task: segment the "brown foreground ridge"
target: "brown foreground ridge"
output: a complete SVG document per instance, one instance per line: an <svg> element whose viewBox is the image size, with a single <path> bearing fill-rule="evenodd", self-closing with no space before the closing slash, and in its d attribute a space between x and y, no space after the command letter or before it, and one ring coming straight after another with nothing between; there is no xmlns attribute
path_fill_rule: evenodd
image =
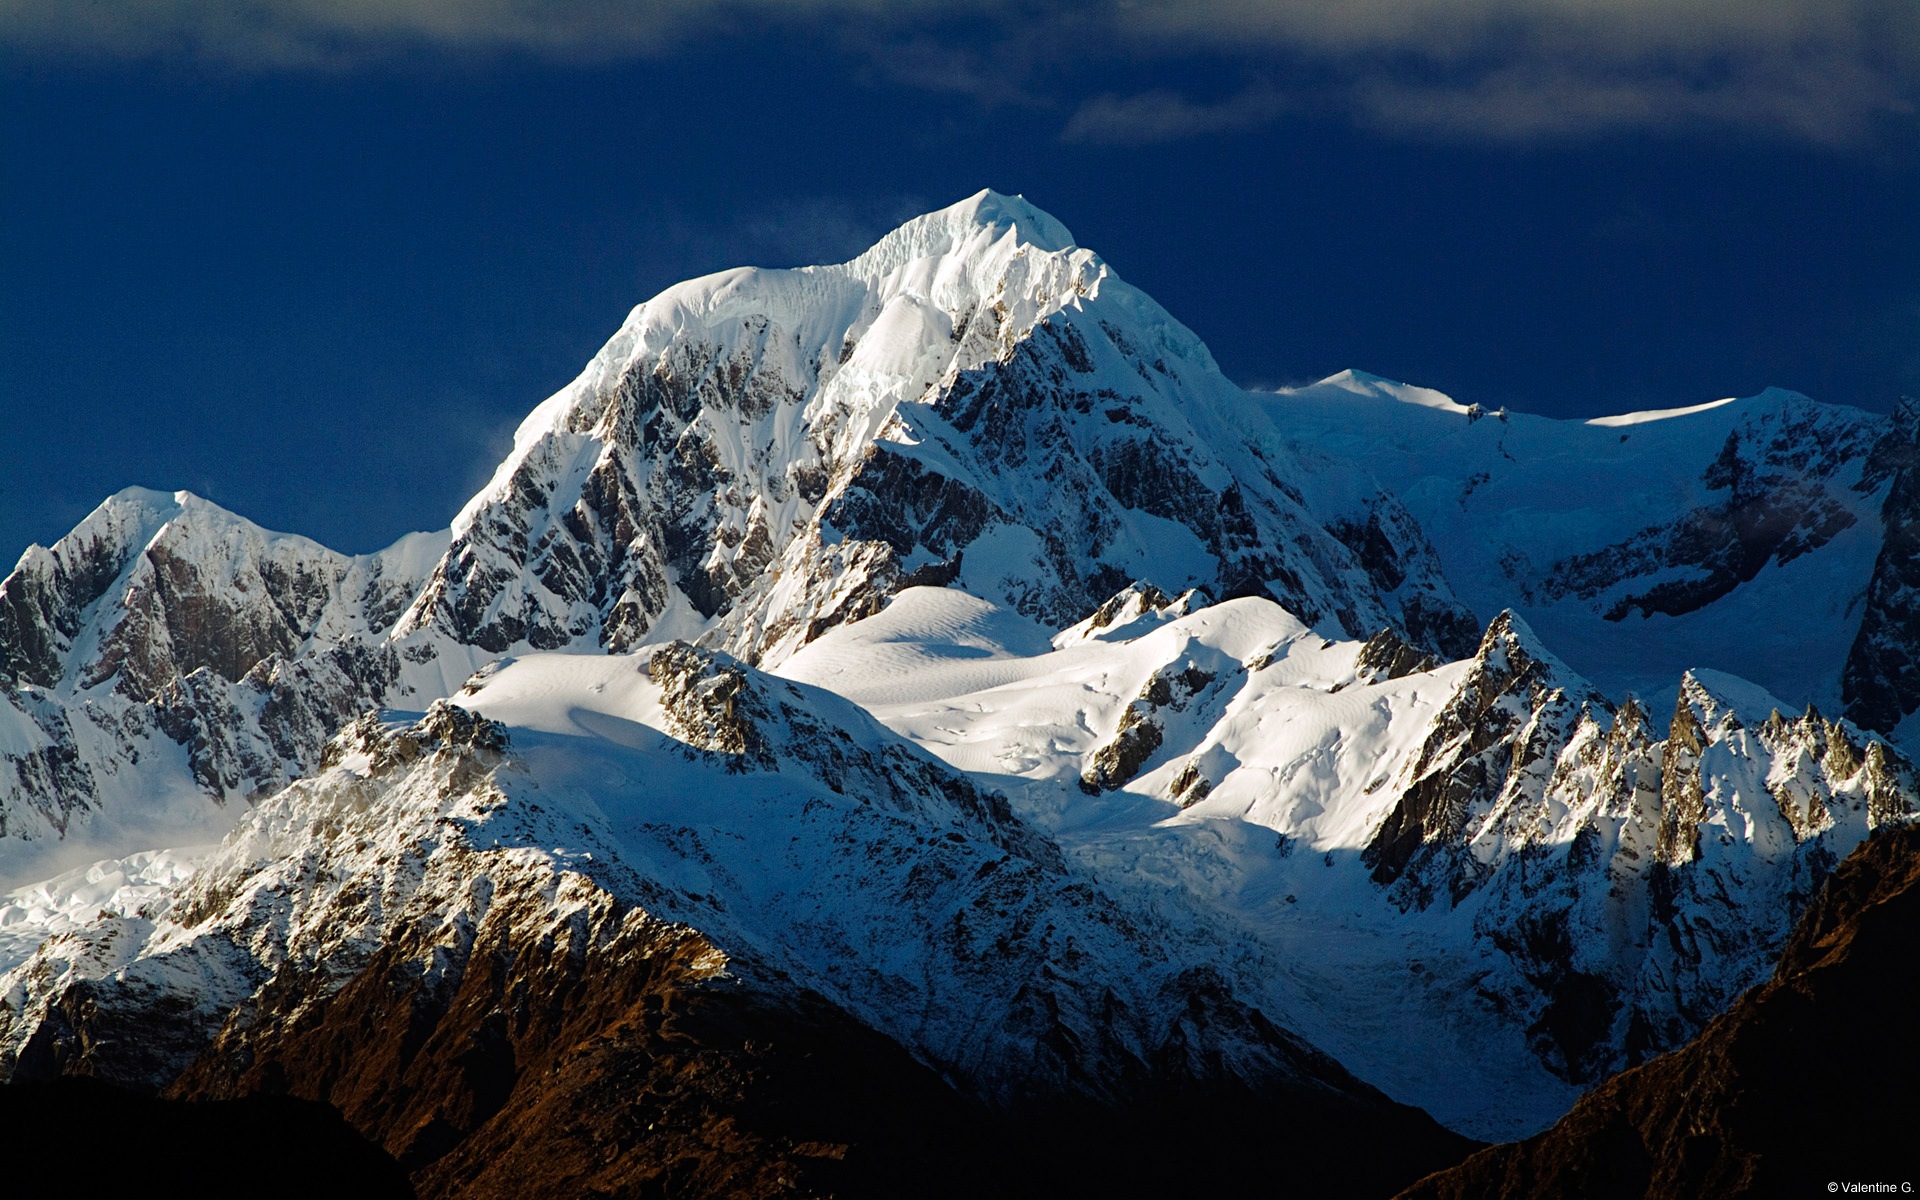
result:
<svg viewBox="0 0 1920 1200"><path fill-rule="evenodd" d="M1916 1079L1920 1079L1920 1031L1913 1022L1912 962L1915 931L1920 928L1920 823L1902 822L1879 830L1844 861L1803 915L1770 981L1752 990L1684 1048L1617 1076L1586 1096L1555 1126L1532 1138L1483 1150L1454 1168L1427 1177L1402 1194L1408 1200L1487 1198L1789 1197L1881 1191L1920 1188L1920 1147L1912 1133Z"/></svg>
<svg viewBox="0 0 1920 1200"><path fill-rule="evenodd" d="M452 995L434 995L407 966L409 948L390 945L347 985L325 999L297 990L269 997L244 1035L234 1028L169 1089L177 1097L298 1094L328 1100L407 1168L421 1197L573 1200L577 1198L1095 1196L1136 1188L1339 1185L1345 1195L1381 1197L1475 1148L1422 1113L1355 1085L1350 1092L1303 1083L1261 1089L1145 1075L1136 1093L1113 1105L1067 1096L999 1111L961 1093L893 1042L808 992L770 997L750 989L704 986L690 978L685 961L705 946L697 934L675 932L637 954L546 955L527 945L484 946Z"/></svg>

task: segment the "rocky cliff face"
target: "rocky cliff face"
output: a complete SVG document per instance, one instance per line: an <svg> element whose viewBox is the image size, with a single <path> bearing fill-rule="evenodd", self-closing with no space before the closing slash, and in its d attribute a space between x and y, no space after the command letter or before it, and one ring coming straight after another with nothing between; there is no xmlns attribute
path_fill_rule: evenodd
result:
<svg viewBox="0 0 1920 1200"><path fill-rule="evenodd" d="M1831 1192L1862 1182L1898 1188L1912 1170L1903 1107L1892 1099L1907 1093L1920 1053L1905 1016L1903 981L1912 925L1920 916L1920 828L1902 821L1864 842L1840 865L1797 925L1770 979L1739 1000L1682 1049L1621 1074L1597 1088L1549 1131L1522 1142L1494 1147L1407 1190L1405 1197L1767 1196ZM1850 1096L1859 1100L1852 1118L1810 1133L1805 1118L1807 1096Z"/></svg>
<svg viewBox="0 0 1920 1200"><path fill-rule="evenodd" d="M144 826L154 839L225 827L221 807L282 785L307 770L340 724L393 694L403 662L383 635L416 590L436 548L434 538L420 534L380 554L351 559L291 535L271 534L195 496L130 489L111 498L51 549L32 547L0 586L0 673L10 680L0 711L0 864L29 860L64 838L112 846L115 828Z"/></svg>
<svg viewBox="0 0 1920 1200"><path fill-rule="evenodd" d="M828 635L789 662L802 679L853 679L888 723L954 762L997 772L1025 812L1102 879L1232 916L1290 964L1275 1001L1368 1078L1391 1082L1478 1131L1536 1127L1554 1099L1682 1043L1766 974L1795 919L1838 860L1871 831L1920 808L1913 767L1883 739L1812 709L1796 713L1750 683L1704 670L1684 676L1670 716L1629 697L1617 707L1555 657L1515 614L1497 616L1468 660L1435 664L1389 633L1344 644L1317 636L1276 605L1250 597L1208 606L1138 583L1040 652L988 654L968 686L933 691L903 664L959 662L962 604L930 590L906 594L882 617ZM1440 1026L1416 1035L1381 1026L1412 1007Z"/></svg>
<svg viewBox="0 0 1920 1200"><path fill-rule="evenodd" d="M1363 462L1418 522L1458 595L1484 617L1510 607L1566 661L1609 695L1661 695L1662 716L1675 679L1696 666L1738 673L1798 706L1842 711L1842 665L1864 624L1860 594L1868 589L1884 541L1886 501L1900 437L1888 417L1778 390L1681 409L1563 422L1514 412L1495 420L1434 391L1345 371L1321 383L1264 398L1280 436L1304 455L1344 456ZM1769 653L1758 657L1745 639L1764 621Z"/></svg>
<svg viewBox="0 0 1920 1200"><path fill-rule="evenodd" d="M1850 483L1859 491L1861 468L1875 442L1876 424L1847 413L1808 403L1785 403L1774 411L1757 413L1729 430L1716 455L1699 476L1710 500L1610 546L1569 556L1551 565L1537 584L1538 593L1549 600L1567 596L1601 602L1606 620L1661 614L1679 616L1703 608L1749 582L1769 565L1784 567L1798 557L1821 549L1858 520L1847 492Z"/></svg>
<svg viewBox="0 0 1920 1200"><path fill-rule="evenodd" d="M0 582L0 881L0 930L0 1074L85 1074L202 1097L285 1090L336 1102L437 1193L898 1191L920 1152L973 1182L1060 1158L1019 1130L1061 1124L1116 1165L1157 1122L1217 1123L1263 1146L1262 1123L1348 1147L1388 1177L1459 1144L1390 1104L1289 1030L1302 1027L1365 1075L1478 1131L1535 1129L1578 1088L1684 1042L1759 978L1842 855L1920 803L1900 742L1918 704L1913 407L1889 420L1784 394L1580 424L1494 414L1356 373L1263 401L1225 381L1201 342L1025 201L987 193L908 223L849 264L694 279L637 308L579 378L528 416L505 463L444 532L356 558L254 526L186 493L123 492ZM1610 670L1604 694L1568 661Z"/></svg>
<svg viewBox="0 0 1920 1200"><path fill-rule="evenodd" d="M776 662L826 629L874 613L902 586L961 586L1058 627L1075 622L1151 563L1160 578L1217 595L1273 594L1309 620L1354 633L1388 627L1428 650L1465 652L1474 621L1452 595L1416 522L1351 464L1304 464L1260 431L1264 421L1187 330L1026 202L985 193L905 225L852 263L791 271L735 271L677 286L637 309L579 379L528 417L510 456L444 535L417 535L380 554L350 559L298 537L268 533L196 497L131 490L114 497L53 548L31 548L0 588L0 673L10 680L11 776L0 796L0 837L50 841L98 826L103 850L115 844L110 818L142 792L176 797L168 827L218 827L222 804L280 787L313 765L326 739L357 711L391 702L419 708L502 652L564 648L618 651L682 635L753 661Z"/></svg>
<svg viewBox="0 0 1920 1200"><path fill-rule="evenodd" d="M1812 710L1792 717L1751 684L1705 672L1686 676L1666 739L1658 739L1636 701L1615 709L1551 658L1509 614L1491 625L1479 652L1403 775L1410 780L1362 856L1395 903L1411 908L1472 903L1474 933L1507 954L1520 976L1496 1000L1516 1005L1543 1060L1572 1080L1591 1081L1682 1043L1764 974L1791 926L1836 863L1874 829L1913 811L1920 800L1912 765L1880 738Z"/></svg>
<svg viewBox="0 0 1920 1200"><path fill-rule="evenodd" d="M1896 410L1890 428L1872 448L1858 486L1863 491L1887 488L1881 512L1883 540L1868 587L1859 629L1843 669L1842 686L1848 716L1861 725L1891 734L1920 707L1920 400L1905 398Z"/></svg>

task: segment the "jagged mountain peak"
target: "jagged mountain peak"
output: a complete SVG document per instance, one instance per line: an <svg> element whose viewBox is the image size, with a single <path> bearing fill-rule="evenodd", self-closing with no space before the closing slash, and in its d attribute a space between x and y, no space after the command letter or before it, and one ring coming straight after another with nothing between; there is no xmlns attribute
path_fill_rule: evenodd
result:
<svg viewBox="0 0 1920 1200"><path fill-rule="evenodd" d="M861 354L861 342L877 341L854 366L872 373L912 377L889 389L894 401L912 397L943 370L976 366L982 354L1002 350L1004 338L965 339L965 327L984 308L994 308L1001 334L1017 336L1075 297L1094 294L1109 272L1091 251L1078 249L1063 224L1022 199L985 190L958 203L908 221L845 263L793 268L736 267L676 284L636 307L579 377L528 415L516 432L515 446L490 483L454 519L455 536L462 534L485 503L497 496L529 453L554 434L591 432L609 417L607 385L692 336L726 354L767 349L764 336L774 328L795 344L772 363L792 386L757 398L761 403L802 400L808 383L820 383ZM922 362L909 344L933 332L954 345L942 362ZM881 404L863 432L870 438L888 413Z"/></svg>
<svg viewBox="0 0 1920 1200"><path fill-rule="evenodd" d="M1765 689L1742 678L1720 671L1695 667L1682 677L1675 719L1680 721L1682 709L1688 718L1702 728L1723 726L1742 727L1739 714L1753 715L1794 711L1794 706L1783 702Z"/></svg>
<svg viewBox="0 0 1920 1200"><path fill-rule="evenodd" d="M1872 680L1898 685L1913 642L1916 426L1777 392L1584 424L1493 411L1357 370L1260 402L1223 377L1200 341L1030 203L986 191L901 226L850 262L785 270L741 268L678 284L636 308L579 378L529 415L505 464L444 533L356 559L257 526L191 494L128 489L0 584L0 665L19 680L0 699L0 871L200 842L239 822L242 834L187 888L158 858L63 886L59 921L141 941L134 980L199 960L272 1028L376 949L399 963L487 960L470 939L500 885L528 918L485 945L529 947L581 914L620 948L628 930L788 1000L804 989L985 1095L1045 1076L1087 1096L1120 1096L1136 1063L1168 1061L1192 1076L1220 1049L1256 1073L1317 1074L1287 1038L1258 1033L1255 1005L1305 1013L1343 1058L1491 1130L1634 1058L1674 1045L1740 989L1838 852L1917 805L1911 764L1855 726L1800 706L1819 643L1756 682L1677 666L1614 711L1606 661L1748 665L1756 613L1833 632L1874 567ZM1495 1031L1436 1056L1417 1018L1388 1045L1377 1034L1408 1011ZM83 888L118 873L154 891L102 919L83 914ZM205 926L196 949L153 937L159 895ZM1476 578L1485 625L1454 598L1441 548ZM1258 1036L1199 1036L1223 1014ZM234 1064L251 1059L248 1018L233 1026Z"/></svg>
<svg viewBox="0 0 1920 1200"><path fill-rule="evenodd" d="M272 531L191 492L129 488L110 496L52 548L32 547L0 586L0 672L43 687L85 691L108 683L135 700L149 698L174 679L204 667L235 682L268 656L300 654L381 633L396 618L446 543L442 534L409 534L385 550L362 556L343 555L300 535Z"/></svg>
<svg viewBox="0 0 1920 1200"><path fill-rule="evenodd" d="M1472 669L1462 682L1460 693L1480 692L1480 704L1490 703L1495 696L1513 694L1527 700L1559 690L1582 702L1597 699L1599 694L1587 681L1554 654L1522 618L1509 609L1503 610L1489 623L1474 654Z"/></svg>
<svg viewBox="0 0 1920 1200"><path fill-rule="evenodd" d="M1151 574L1173 589L1277 596L1308 621L1352 633L1393 625L1430 650L1450 646L1469 619L1434 568L1431 550L1391 499L1323 464L1313 489L1242 391L1223 377L1201 341L1025 201L987 193L906 224L850 263L785 270L738 269L677 285L637 308L581 376L531 414L495 477L454 520L451 552L398 627L493 652L595 645L622 651L644 639L697 638L754 662L777 662L828 628L872 613L904 585L957 585L1059 628L1083 618L1129 579ZM1355 497L1332 526L1313 514L1309 493Z"/></svg>
<svg viewBox="0 0 1920 1200"><path fill-rule="evenodd" d="M1011 234L1017 242L1045 252L1064 252L1078 248L1072 234L1062 223L1020 195L1007 195L988 188L955 203L905 222L845 266L855 274L877 278L912 260L947 255L984 237L990 242Z"/></svg>

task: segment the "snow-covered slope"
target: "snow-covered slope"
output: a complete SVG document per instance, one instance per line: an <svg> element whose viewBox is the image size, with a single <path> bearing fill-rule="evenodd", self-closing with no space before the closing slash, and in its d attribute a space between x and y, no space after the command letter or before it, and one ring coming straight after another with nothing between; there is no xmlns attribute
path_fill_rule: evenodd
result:
<svg viewBox="0 0 1920 1200"><path fill-rule="evenodd" d="M1459 405L1439 393L1350 371L1309 387L1265 395L1262 402L1284 440L1302 454L1363 461L1419 521L1460 596L1484 618L1510 606L1582 673L1615 696L1637 691L1665 707L1682 672L1699 666L1744 675L1794 704L1840 710L1843 668L1862 620L1862 597L1874 572L1892 471L1868 471L1870 453L1889 428L1889 418L1780 391L1670 411L1571 422Z"/></svg>
<svg viewBox="0 0 1920 1200"><path fill-rule="evenodd" d="M1057 626L1081 618L1118 585L1143 573L1215 594L1274 594L1310 622L1358 636L1387 626L1431 650L1465 650L1473 629L1414 521L1356 467L1324 463L1310 471L1259 431L1261 418L1194 336L1026 201L986 192L905 225L849 264L784 271L739 270L685 283L638 307L578 380L531 413L495 476L441 534L413 535L380 554L350 558L295 536L268 532L195 496L130 489L111 498L52 548L31 547L0 586L0 674L13 681L0 713L0 883L145 846L164 835L198 840L234 818L227 802L270 791L312 767L327 737L356 712L378 704L423 707L503 651L532 649L615 650L679 635L772 663L832 625L873 612L898 588L919 582L959 586ZM1303 488L1328 499L1310 513Z"/></svg>
<svg viewBox="0 0 1920 1200"><path fill-rule="evenodd" d="M1583 1085L1682 1040L1763 973L1794 915L1848 847L1916 805L1912 767L1864 726L1911 740L1920 708L1915 409L1883 418L1783 393L1580 423L1489 412L1358 373L1259 397L1227 382L1196 337L1025 200L985 192L904 225L851 263L693 279L637 307L577 380L531 412L493 478L442 531L357 559L252 524L186 493L120 492L52 548L30 547L0 590L0 1055L29 1073L79 1069L218 1095L282 1085L351 1090L354 1120L461 1186L517 1134L490 1122L504 1067L550 1054L574 1115L606 1110L615 1068L565 1075L579 1024L520 1022L530 993L657 1034L660 1007L750 995L756 1014L885 1045L900 1078L1002 1107L1060 1095L1113 1106L1148 1084L1336 1097L1338 1112L1396 1113L1309 1046L1464 1131L1510 1136L1556 1117ZM352 1058L359 1025L396 1010L424 1014L379 1055Z"/></svg>
<svg viewBox="0 0 1920 1200"><path fill-rule="evenodd" d="M360 719L331 744L325 770L263 802L211 853L148 857L97 867L8 896L0 920L14 935L0 973L0 1074L78 1071L147 1086L255 1069L264 1058L300 1072L299 1039L326 1025L332 996L396 957L429 1020L454 1021L454 996L501 957L624 955L626 972L644 974L671 958L688 988L754 992L802 1008L814 997L883 1034L990 1109L1042 1111L1072 1098L1120 1108L1154 1092L1277 1098L1411 1130L1420 1124L1263 1015L1254 1002L1269 971L1228 926L1118 901L1068 866L1051 840L1014 817L1005 802L893 735L848 702L676 642L637 656L534 655L502 665L412 723ZM522 1007L581 1003L579 986L522 996ZM31 924L47 936L29 952L17 930Z"/></svg>
<svg viewBox="0 0 1920 1200"><path fill-rule="evenodd" d="M1618 709L1563 664L1511 613L1494 620L1472 659L1437 666L1387 639L1330 643L1274 604L1251 597L1197 610L1138 585L1114 598L1111 623L1082 625L1041 646L1040 632L986 603L951 591L908 590L876 617L825 635L779 668L785 675L845 690L887 724L1011 796L1018 811L1052 831L1071 855L1111 886L1176 892L1253 930L1287 968L1272 980L1274 1006L1364 1077L1470 1133L1509 1136L1551 1120L1583 1084L1683 1041L1767 972L1794 917L1833 865L1872 828L1917 807L1913 768L1880 740L1810 711L1797 717L1756 686L1705 670L1684 676L1667 738L1633 700Z"/></svg>

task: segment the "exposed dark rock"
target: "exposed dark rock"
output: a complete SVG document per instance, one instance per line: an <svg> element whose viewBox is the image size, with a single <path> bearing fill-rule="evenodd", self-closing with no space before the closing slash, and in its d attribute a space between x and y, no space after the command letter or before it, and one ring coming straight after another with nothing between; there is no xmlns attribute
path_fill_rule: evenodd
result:
<svg viewBox="0 0 1920 1200"><path fill-rule="evenodd" d="M0 836L21 836L26 821L12 814L33 812L57 833L63 833L75 810L86 807L96 788L92 771L79 755L67 708L43 694L25 689L0 689L0 704L9 705L35 724L47 740L43 745L9 754L0 765L0 801Z"/></svg>
<svg viewBox="0 0 1920 1200"><path fill-rule="evenodd" d="M745 671L727 659L678 641L653 652L648 661L648 673L661 688L661 701L675 734L693 747L725 757L729 770L776 770L777 761L763 730L773 713L749 685Z"/></svg>
<svg viewBox="0 0 1920 1200"><path fill-rule="evenodd" d="M1462 853L1461 839L1471 813L1487 811L1506 786L1511 772L1560 750L1539 736L1528 744L1516 744L1515 735L1534 722L1536 712L1551 702L1572 718L1570 702L1556 686L1551 666L1538 656L1537 642L1511 612L1503 612L1487 628L1471 671L1438 716L1410 771L1412 781L1361 855L1377 884L1408 883L1396 892L1403 906L1426 907L1444 893L1455 903L1479 881L1480 873L1474 860ZM1407 878L1417 859L1423 864Z"/></svg>
<svg viewBox="0 0 1920 1200"><path fill-rule="evenodd" d="M265 994L168 1093L195 1098L283 1093L327 1099L410 1169L421 1195L470 1197L891 1195L1084 1194L1153 1185L1240 1186L1266 1174L1274 1147L1298 1147L1303 1165L1289 1179L1339 1181L1355 1195L1378 1195L1472 1148L1423 1116L1346 1082L1360 1098L1320 1085L1210 1083L1148 1074L1124 1106L1061 1098L997 1113L957 1091L894 1044L812 994L770 995L712 980L704 964L714 950L697 934L600 903L575 927L529 938L531 900L501 893L447 986L433 987L412 966L422 949L394 943L337 991L297 977ZM1222 1142L1200 1162L1146 1134L1175 1120L1202 1121ZM1199 1020L1230 1020L1232 1011L1195 980L1191 1003Z"/></svg>
<svg viewBox="0 0 1920 1200"><path fill-rule="evenodd" d="M1755 577L1769 562L1782 565L1821 547L1854 523L1853 513L1832 493L1841 473L1868 454L1869 426L1827 422L1816 406L1787 409L1776 421L1754 422L1730 432L1720 454L1702 475L1708 489L1726 493L1724 501L1696 508L1670 523L1646 528L1624 542L1555 563L1538 586L1543 599L1611 597L1604 616L1617 622L1633 614L1679 616L1709 605ZM1630 590L1636 578L1679 574L1638 592Z"/></svg>
<svg viewBox="0 0 1920 1200"><path fill-rule="evenodd" d="M1176 600L1147 581L1137 581L1128 587L1116 593L1098 607L1086 620L1089 632L1110 628L1126 613L1140 614L1150 611L1161 611L1172 605Z"/></svg>
<svg viewBox="0 0 1920 1200"><path fill-rule="evenodd" d="M65 669L64 657L81 625L82 615L107 592L137 548L103 531L91 530L66 548L67 555L31 551L0 585L0 672L23 682L51 688L59 683Z"/></svg>
<svg viewBox="0 0 1920 1200"><path fill-rule="evenodd" d="M1122 713L1113 736L1090 754L1079 783L1084 792L1094 795L1123 786L1137 775L1143 765L1161 748L1165 731L1158 714L1163 710L1184 710L1193 699L1215 682L1216 675L1190 663L1176 669L1173 663L1154 672ZM1190 779L1184 789L1176 785L1176 792L1191 792L1196 784ZM1195 794L1188 803L1200 798Z"/></svg>
<svg viewBox="0 0 1920 1200"><path fill-rule="evenodd" d="M1914 1160L1905 1097L1920 1066L1920 1041L1909 1018L1911 931L1920 920L1920 826L1902 821L1877 832L1844 861L1799 922L1770 981L1750 992L1682 1049L1616 1076L1579 1101L1565 1118L1536 1138L1484 1150L1454 1169L1429 1177L1402 1194L1410 1200L1692 1196L1761 1197L1828 1194L1851 1182L1899 1185L1911 1177ZM1808 1105L1841 1104L1844 1117L1808 1124Z"/></svg>
<svg viewBox="0 0 1920 1200"><path fill-rule="evenodd" d="M1908 397L1897 407L1891 427L1874 447L1863 476L1862 488L1891 481L1882 509L1883 539L1868 588L1861 624L1842 672L1842 697L1847 717L1861 726L1888 733L1920 706L1920 399Z"/></svg>
<svg viewBox="0 0 1920 1200"><path fill-rule="evenodd" d="M1418 522L1395 497L1382 491L1367 503L1363 519L1351 517L1328 522L1328 530L1348 547L1380 595L1393 597L1402 618L1398 634L1425 653L1453 661L1471 655L1482 631L1471 613L1436 582L1444 578L1437 555ZM1362 631L1348 630L1356 638Z"/></svg>
<svg viewBox="0 0 1920 1200"><path fill-rule="evenodd" d="M1076 1194L1185 1183L1227 1189L1264 1177L1276 1149L1305 1162L1297 1178L1377 1196L1473 1148L1416 1111L1393 1104L1236 999L1223 976L1203 966L1169 978L1161 999L1173 1016L1155 1045L1104 1044L1125 1014L1087 1025L1101 998L1065 991L1043 972L1021 988L1011 1019L1034 1036L1035 1073L1017 1090L985 1096L937 1072L826 998L730 956L698 929L657 918L574 872L460 844L461 821L426 826L439 845L373 861L374 879L419 878L419 854L438 855L453 893L388 894L370 881L344 880L339 918L394 905L378 944L340 942L324 957L268 950L269 974L242 982L239 1006L221 1014L192 1003L194 964L238 963L227 932L181 973L125 973L67 989L15 1072L159 1080L176 1100L288 1095L327 1102L408 1169L422 1196L688 1196ZM486 793L505 748L500 727L443 702L408 728L363 717L337 738L335 757L364 756L367 765L326 804L316 834L352 846L362 836L342 821L387 785L401 798L431 784L430 812L464 789ZM684 646L658 664L686 705L715 700L722 716L771 722L796 744L830 740L826 729L793 727L776 683ZM1150 1133L1184 1121L1200 1121L1224 1143L1200 1163ZM214 918L242 895L236 875L169 915L189 928ZM929 794L899 763L845 761L849 788L865 792L882 772L902 776L902 804ZM280 885L255 896L262 937L283 936L290 897ZM1061 869L1032 858L994 861L985 899L1002 875ZM971 819L999 822L1020 855L1012 815L977 801ZM1217 1054L1222 1041L1262 1051L1234 1062ZM1030 903L1034 882L1022 875L1006 885ZM1106 1081L1075 1077L1099 1057ZM168 1010L168 978L187 989Z"/></svg>
<svg viewBox="0 0 1920 1200"><path fill-rule="evenodd" d="M990 525L1007 519L984 495L969 485L927 469L922 463L879 444L869 449L851 483L828 505L823 517L827 525L851 538L886 543L900 558L909 555L918 544L941 556L953 555L977 538Z"/></svg>
<svg viewBox="0 0 1920 1200"><path fill-rule="evenodd" d="M1211 792L1212 784L1202 773L1197 761L1190 759L1170 784L1170 798L1182 808L1188 808L1204 799Z"/></svg>
<svg viewBox="0 0 1920 1200"><path fill-rule="evenodd" d="M1142 765L1162 746L1164 729L1153 716L1154 705L1137 699L1124 710L1113 737L1094 751L1082 773L1080 787L1090 794L1097 794L1123 785L1134 777Z"/></svg>
<svg viewBox="0 0 1920 1200"><path fill-rule="evenodd" d="M1382 629L1365 642L1356 661L1356 674L1361 681L1369 683L1381 682L1432 669L1439 664L1432 656L1419 651L1390 629Z"/></svg>

